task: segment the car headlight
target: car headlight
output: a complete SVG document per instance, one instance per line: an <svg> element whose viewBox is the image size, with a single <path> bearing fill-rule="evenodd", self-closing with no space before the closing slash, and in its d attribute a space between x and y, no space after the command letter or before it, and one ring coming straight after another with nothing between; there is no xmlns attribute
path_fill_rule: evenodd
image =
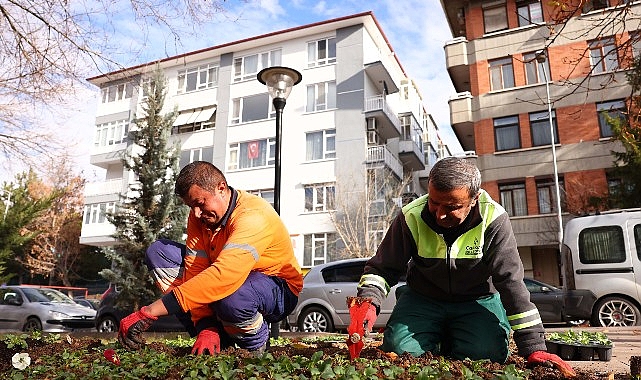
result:
<svg viewBox="0 0 641 380"><path fill-rule="evenodd" d="M69 319L70 317L69 315L61 312L55 311L51 311L50 309L49 314L51 315L52 319L62 320L65 319Z"/></svg>

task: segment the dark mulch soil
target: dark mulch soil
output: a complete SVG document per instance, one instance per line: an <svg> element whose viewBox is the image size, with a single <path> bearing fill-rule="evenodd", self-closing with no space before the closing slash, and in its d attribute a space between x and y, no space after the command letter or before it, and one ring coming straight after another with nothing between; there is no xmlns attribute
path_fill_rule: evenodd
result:
<svg viewBox="0 0 641 380"><path fill-rule="evenodd" d="M53 356L58 355L65 350L69 351L75 349L88 351L90 356L89 361L101 360L103 345L99 339L88 337L74 338L72 342L64 341L53 343L46 343L39 340L27 339L28 349L15 348L8 349L4 343L0 342L0 378L3 378L2 374L12 370L11 357L18 352L28 352L33 363L37 363L40 356ZM340 355L346 357L348 356L347 349L342 345L330 342L319 342L310 347L299 344L293 344L281 347L270 347L266 350L276 357L286 355L292 357L298 355L308 357L321 350L329 357ZM428 353L420 357L414 357L410 355L391 356L373 347L366 347L361 353L361 358L376 360L381 359L387 360L400 367L408 367L412 365L430 365L433 360L438 359L444 360ZM543 366L531 368L529 379L536 380L555 380L564 378L558 370ZM632 380L631 374L626 373L619 373L599 375L578 370L576 380ZM182 357L190 354L191 349L172 347L157 341L147 343L150 348L160 353L164 353L174 357ZM526 363L522 357L511 355L505 365L494 363L483 363L490 379L492 371L501 370L506 366L512 364L519 369L526 369ZM233 355L239 359L235 362L242 367L242 359L250 357L251 353L243 349L227 348L224 353ZM451 373L462 379L461 368L466 362L454 360L449 360ZM179 375L169 373L165 380L180 379ZM364 364L357 361L355 365L362 368Z"/></svg>

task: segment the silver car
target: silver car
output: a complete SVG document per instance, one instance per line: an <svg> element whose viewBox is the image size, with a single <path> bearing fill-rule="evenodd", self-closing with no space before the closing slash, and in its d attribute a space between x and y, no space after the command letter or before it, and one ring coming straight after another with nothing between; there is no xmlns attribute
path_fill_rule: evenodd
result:
<svg viewBox="0 0 641 380"><path fill-rule="evenodd" d="M331 262L315 266L305 275L303 289L299 295L298 305L286 319L290 327L305 332L332 332L345 329L349 326L350 319L346 300L347 296L356 296L357 286L363 271L367 258L357 258ZM405 282L401 282L392 288L382 306L374 327L375 330L385 326L396 303L395 289Z"/></svg>
<svg viewBox="0 0 641 380"><path fill-rule="evenodd" d="M65 294L55 289L31 286L0 286L0 330L11 331L69 332L79 329L87 329L94 327L96 311L78 304Z"/></svg>

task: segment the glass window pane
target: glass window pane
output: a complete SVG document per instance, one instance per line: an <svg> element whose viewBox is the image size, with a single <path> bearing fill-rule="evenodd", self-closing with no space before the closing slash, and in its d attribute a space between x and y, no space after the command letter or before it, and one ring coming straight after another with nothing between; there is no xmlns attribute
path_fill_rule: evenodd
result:
<svg viewBox="0 0 641 380"><path fill-rule="evenodd" d="M245 122L259 120L263 120L268 118L269 102L269 94L259 94L243 98L242 117L242 122Z"/></svg>

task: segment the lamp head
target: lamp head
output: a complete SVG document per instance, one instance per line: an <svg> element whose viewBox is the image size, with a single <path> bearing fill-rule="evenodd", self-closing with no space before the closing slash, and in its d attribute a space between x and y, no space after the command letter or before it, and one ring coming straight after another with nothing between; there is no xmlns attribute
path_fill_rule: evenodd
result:
<svg viewBox="0 0 641 380"><path fill-rule="evenodd" d="M290 68L278 66L264 68L256 75L259 82L267 86L269 92L273 99L279 98L283 99L287 99L291 91L292 87L300 82L303 76L297 71Z"/></svg>
<svg viewBox="0 0 641 380"><path fill-rule="evenodd" d="M546 51L543 49L539 50L538 50L533 54L535 54L535 58L538 63L543 63L547 60Z"/></svg>

